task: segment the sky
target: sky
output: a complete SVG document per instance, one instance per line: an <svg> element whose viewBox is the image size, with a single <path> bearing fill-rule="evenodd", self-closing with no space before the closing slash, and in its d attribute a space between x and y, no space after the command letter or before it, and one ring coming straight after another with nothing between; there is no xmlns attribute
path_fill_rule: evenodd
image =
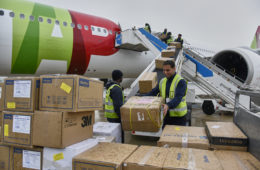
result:
<svg viewBox="0 0 260 170"><path fill-rule="evenodd" d="M162 31L165 27L175 35L182 33L184 39L191 44L214 50L219 50L242 46L250 46L257 28L260 23L260 0L29 0L36 2L61 8L68 9L109 19L116 23L120 23L122 30L128 29L134 27L143 27L145 23L149 23L151 27L152 31Z"/></svg>

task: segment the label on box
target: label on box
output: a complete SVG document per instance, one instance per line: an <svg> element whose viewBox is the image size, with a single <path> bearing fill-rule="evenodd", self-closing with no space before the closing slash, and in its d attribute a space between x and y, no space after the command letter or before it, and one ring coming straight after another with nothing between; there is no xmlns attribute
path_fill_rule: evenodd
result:
<svg viewBox="0 0 260 170"><path fill-rule="evenodd" d="M16 107L16 103L14 102L7 102L7 108L10 109L15 109Z"/></svg>
<svg viewBox="0 0 260 170"><path fill-rule="evenodd" d="M9 126L10 125L6 124L4 126L4 136L9 136Z"/></svg>
<svg viewBox="0 0 260 170"><path fill-rule="evenodd" d="M138 120L139 121L144 121L145 120L144 115L144 113L137 112Z"/></svg>
<svg viewBox="0 0 260 170"><path fill-rule="evenodd" d="M72 88L68 85L65 83L63 81L60 87L61 89L65 91L65 92L69 94Z"/></svg>
<svg viewBox="0 0 260 170"><path fill-rule="evenodd" d="M2 92L2 87L0 87L0 98L1 100Z"/></svg>
<svg viewBox="0 0 260 170"><path fill-rule="evenodd" d="M53 160L56 161L64 159L64 155L61 151L61 153L55 154L53 156Z"/></svg>
<svg viewBox="0 0 260 170"><path fill-rule="evenodd" d="M31 116L25 116L17 115L13 115L13 132L19 133L30 134Z"/></svg>
<svg viewBox="0 0 260 170"><path fill-rule="evenodd" d="M152 104L154 100L154 99L141 98L137 100L139 101L135 102L138 104L144 104L144 105L148 104Z"/></svg>
<svg viewBox="0 0 260 170"><path fill-rule="evenodd" d="M41 152L32 151L24 150L23 151L23 168L36 169L41 169Z"/></svg>
<svg viewBox="0 0 260 170"><path fill-rule="evenodd" d="M14 83L14 88L13 97L16 98L30 98L31 92L31 80L15 80Z"/></svg>

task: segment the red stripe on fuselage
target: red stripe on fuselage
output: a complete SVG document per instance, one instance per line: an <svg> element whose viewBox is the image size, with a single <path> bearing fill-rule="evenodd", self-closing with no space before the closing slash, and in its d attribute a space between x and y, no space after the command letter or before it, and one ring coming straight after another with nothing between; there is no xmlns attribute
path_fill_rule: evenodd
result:
<svg viewBox="0 0 260 170"><path fill-rule="evenodd" d="M89 64L91 55L99 55L106 56L114 54L119 50L114 47L115 37L115 32L121 31L120 30L119 26L112 22L106 19L90 15L80 13L72 11L69 11L71 15L72 21L75 24L75 28L73 30L73 50L72 57L70 65L68 72L70 74L84 74L86 71ZM95 35L92 35L91 26L102 27L112 31L112 35L110 34L106 37L99 36ZM88 30L84 30L84 25L88 26ZM80 29L78 29L77 26L79 24L83 27Z"/></svg>

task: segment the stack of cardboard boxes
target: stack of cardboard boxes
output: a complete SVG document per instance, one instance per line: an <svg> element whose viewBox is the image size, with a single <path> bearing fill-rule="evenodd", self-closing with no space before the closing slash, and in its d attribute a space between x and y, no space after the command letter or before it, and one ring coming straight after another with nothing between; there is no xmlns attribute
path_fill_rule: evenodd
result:
<svg viewBox="0 0 260 170"><path fill-rule="evenodd" d="M1 166L4 169L42 169L42 162L44 161L43 148L54 148L63 150L67 147L82 141L85 142L85 149L80 145L76 145L71 150L79 148L82 153L89 146L95 146L98 142L88 141L84 141L85 140L92 137L93 133L93 126L95 117L94 110L103 110L103 82L76 75L44 75L39 78L35 77L17 77L5 79L4 87L1 91L3 95L3 113L1 114L2 120L0 125L2 124L1 132L3 137L2 142L3 143L0 147L3 151L0 155ZM62 151L61 154L54 154L51 161L55 161L57 166L57 160L63 160L66 156ZM51 154L49 151L44 154ZM2 159L2 157L7 158L9 159ZM51 163L47 161L49 165Z"/></svg>
<svg viewBox="0 0 260 170"><path fill-rule="evenodd" d="M233 170L240 169L255 169L255 167L260 167L260 162L253 156L248 152L240 152L243 151L247 151L248 139L238 127L232 122L206 122L206 127L193 127L179 126L167 125L164 129L159 141L158 142L158 146L163 147L170 147L168 155L163 166L163 169L184 169L188 168L195 169L229 169Z"/></svg>

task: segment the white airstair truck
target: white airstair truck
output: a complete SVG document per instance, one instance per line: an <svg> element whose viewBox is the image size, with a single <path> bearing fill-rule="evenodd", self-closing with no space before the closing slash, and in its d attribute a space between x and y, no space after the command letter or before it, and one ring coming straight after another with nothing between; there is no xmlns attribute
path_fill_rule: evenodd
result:
<svg viewBox="0 0 260 170"><path fill-rule="evenodd" d="M236 92L240 89L259 89L260 83L260 55L258 51L242 47L240 48L225 50L218 53L210 60L204 57L199 53L184 44L182 49L177 52L176 67L176 71L182 75L187 80L196 84L200 88L214 95L212 100L204 100L202 107L203 111L208 114L214 113L217 107L215 106L222 107L214 102L215 97L220 99L226 102L226 109L230 111L234 111ZM116 39L116 46L131 50L137 46L143 46L142 49L144 51L148 49L159 59L161 56L161 51L167 48L167 45L163 43L156 37L142 29L132 29L121 33ZM132 84L130 88L130 91L126 99L137 94L139 89L138 82L144 72L157 72L158 76L158 82L163 76L162 71L155 69L155 61L152 61L150 65L146 68ZM132 132L136 135L151 136L160 136L161 130L157 133L139 132ZM195 101L189 101L189 95L190 91L188 89L187 102L193 103Z"/></svg>

